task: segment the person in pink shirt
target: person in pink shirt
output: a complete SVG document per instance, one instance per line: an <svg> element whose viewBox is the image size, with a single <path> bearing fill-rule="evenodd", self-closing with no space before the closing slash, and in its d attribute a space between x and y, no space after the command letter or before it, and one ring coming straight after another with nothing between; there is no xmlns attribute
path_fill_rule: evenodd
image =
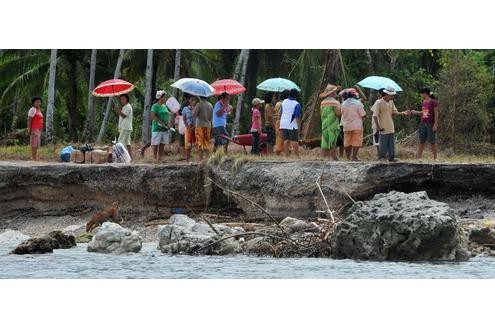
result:
<svg viewBox="0 0 495 328"><path fill-rule="evenodd" d="M256 155L260 154L260 136L262 132L262 121L260 109L262 104L264 104L264 101L258 98L254 98L252 101L252 122L250 131L252 135L252 142L251 153Z"/></svg>
<svg viewBox="0 0 495 328"><path fill-rule="evenodd" d="M357 155L363 141L363 120L366 115L363 104L358 99L358 93L354 88L350 88L347 92L348 98L341 104L341 123L343 127L344 135L344 146L348 160L356 161L360 161Z"/></svg>

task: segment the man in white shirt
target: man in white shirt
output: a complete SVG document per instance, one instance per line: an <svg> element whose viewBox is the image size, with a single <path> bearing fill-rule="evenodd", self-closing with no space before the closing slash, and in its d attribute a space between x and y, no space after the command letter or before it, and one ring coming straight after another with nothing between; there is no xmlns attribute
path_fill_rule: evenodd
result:
<svg viewBox="0 0 495 328"><path fill-rule="evenodd" d="M126 146L126 147L132 159L131 146L132 123L133 115L133 111L132 107L129 103L129 97L127 94L119 95L119 100L122 107L121 109L116 103L114 109L119 116L119 120L118 124L119 132L118 142Z"/></svg>

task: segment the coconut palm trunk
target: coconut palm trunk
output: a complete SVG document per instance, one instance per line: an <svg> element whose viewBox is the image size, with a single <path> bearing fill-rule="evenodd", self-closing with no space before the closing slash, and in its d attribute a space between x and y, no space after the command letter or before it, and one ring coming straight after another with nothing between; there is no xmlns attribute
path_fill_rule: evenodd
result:
<svg viewBox="0 0 495 328"><path fill-rule="evenodd" d="M147 56L146 75L145 73L146 79L146 89L143 114L142 137L142 141L144 145L150 141L150 112L152 91L153 67L153 49L148 49Z"/></svg>
<svg viewBox="0 0 495 328"><path fill-rule="evenodd" d="M175 82L176 81L179 79L180 75L181 56L181 49L176 49L175 57L174 76L173 78ZM177 89L175 88L173 88L173 96L176 97L177 97Z"/></svg>
<svg viewBox="0 0 495 328"><path fill-rule="evenodd" d="M96 112L95 109L95 102L93 97L92 92L95 87L96 60L97 53L97 49L92 49L90 63L90 74L88 90L88 116L86 124L85 129L82 136L82 140L87 140L89 136L93 134L94 130Z"/></svg>
<svg viewBox="0 0 495 328"><path fill-rule="evenodd" d="M112 104L112 99L110 98L107 103L107 104L103 119L101 124L99 133L96 142L100 144L101 144L102 141L104 137L106 131L106 127L108 120ZM120 49L118 58L114 73L114 79L118 79L120 77L122 64L123 62L125 51L124 49Z"/></svg>
<svg viewBox="0 0 495 328"><path fill-rule="evenodd" d="M239 56L239 60L236 66L236 71L238 67L242 67L240 71L240 78L239 82L243 85L245 84L245 80L247 69L247 64L248 64L250 49L242 49ZM243 94L239 94L237 98L237 102L232 133L232 136L239 134L240 122L241 113L243 101ZM242 66L239 64L242 63Z"/></svg>
<svg viewBox="0 0 495 328"><path fill-rule="evenodd" d="M46 138L48 143L53 144L54 140L54 133L53 118L54 114L55 92L56 69L57 55L57 49L52 49L51 52L49 73L48 94L47 108L46 115Z"/></svg>

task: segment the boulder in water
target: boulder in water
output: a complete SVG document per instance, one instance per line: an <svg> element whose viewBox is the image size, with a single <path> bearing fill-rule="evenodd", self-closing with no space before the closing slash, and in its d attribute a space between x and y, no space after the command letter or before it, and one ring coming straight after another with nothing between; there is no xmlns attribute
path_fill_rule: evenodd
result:
<svg viewBox="0 0 495 328"><path fill-rule="evenodd" d="M241 251L240 243L233 237L217 243L222 238L244 232L243 228L231 228L223 225L213 224L213 228L207 224L201 223L197 223L192 219L185 215L179 215L175 214L169 220L170 224L160 227L158 235L159 241L158 247L163 253L176 254L180 253L193 254L206 245L216 242L212 247L206 247L198 253L210 255L221 255L234 254Z"/></svg>
<svg viewBox="0 0 495 328"><path fill-rule="evenodd" d="M453 212L447 204L431 200L425 192L406 193L393 191L388 193L375 195L371 201L357 202L349 209L346 219L336 227L332 240L332 256L338 258L347 258L371 260L409 260L413 261L434 260L467 260L469 256L466 243Z"/></svg>
<svg viewBox="0 0 495 328"><path fill-rule="evenodd" d="M15 248L11 253L19 255L28 254L37 254L52 253L54 248L56 248L57 245L54 239L47 237L43 237L39 238L31 238L24 241Z"/></svg>
<svg viewBox="0 0 495 328"><path fill-rule="evenodd" d="M119 224L111 222L105 222L100 228L88 244L87 249L90 252L120 254L132 252L136 253L140 251L142 247L142 239L138 232L123 228Z"/></svg>
<svg viewBox="0 0 495 328"><path fill-rule="evenodd" d="M53 231L48 234L48 237L50 237L55 240L58 245L59 246L54 248L66 249L71 248L76 246L76 244L75 237L71 235L67 235L65 234L61 231Z"/></svg>
<svg viewBox="0 0 495 328"><path fill-rule="evenodd" d="M25 254L37 254L52 253L54 249L64 249L71 248L76 246L75 238L72 236L66 235L60 231L51 231L47 236L36 238L31 238L24 241L15 248L11 253L20 255Z"/></svg>

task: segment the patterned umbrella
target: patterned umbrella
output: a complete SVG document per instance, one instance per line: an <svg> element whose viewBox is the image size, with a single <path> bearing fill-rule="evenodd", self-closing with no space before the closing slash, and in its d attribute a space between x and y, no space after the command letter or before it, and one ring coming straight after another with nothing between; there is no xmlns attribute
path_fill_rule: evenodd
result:
<svg viewBox="0 0 495 328"><path fill-rule="evenodd" d="M297 89L295 90L300 91L302 90L293 82L287 79L281 78L272 78L264 81L257 86L257 89L274 92L281 92L285 90Z"/></svg>
<svg viewBox="0 0 495 328"><path fill-rule="evenodd" d="M222 80L218 80L212 83L211 86L215 89L214 94L215 96L219 96L223 93L227 93L231 95L235 95L244 93L247 89L241 84L237 81L232 79L224 79Z"/></svg>
<svg viewBox="0 0 495 328"><path fill-rule="evenodd" d="M101 83L93 90L92 95L98 97L108 97L117 96L128 93L134 89L134 85L124 80L118 79L113 79Z"/></svg>

